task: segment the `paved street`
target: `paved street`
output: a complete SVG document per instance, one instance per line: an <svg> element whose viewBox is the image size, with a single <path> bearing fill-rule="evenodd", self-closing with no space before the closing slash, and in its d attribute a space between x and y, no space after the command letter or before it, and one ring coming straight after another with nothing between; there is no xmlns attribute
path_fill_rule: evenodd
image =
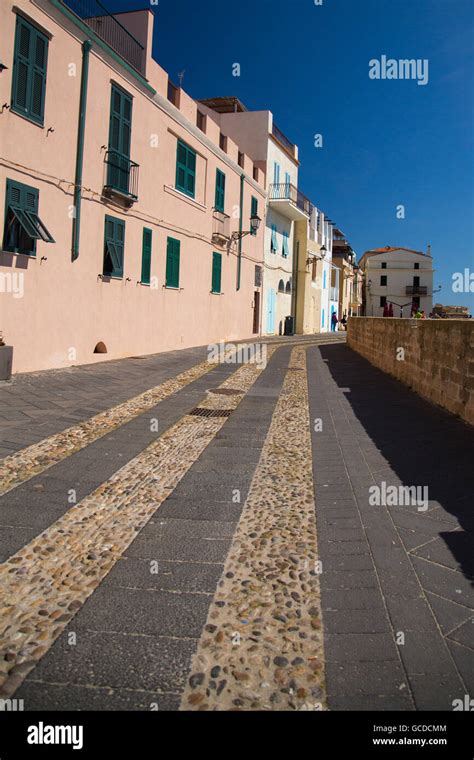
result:
<svg viewBox="0 0 474 760"><path fill-rule="evenodd" d="M474 693L474 599L473 436L471 427L426 402L348 348L342 335L268 341L268 364L207 363L207 350L202 348L16 377L13 383L0 385L0 614L0 696L25 699L25 710L452 710L452 701ZM424 504L373 504L372 487L420 486Z"/></svg>

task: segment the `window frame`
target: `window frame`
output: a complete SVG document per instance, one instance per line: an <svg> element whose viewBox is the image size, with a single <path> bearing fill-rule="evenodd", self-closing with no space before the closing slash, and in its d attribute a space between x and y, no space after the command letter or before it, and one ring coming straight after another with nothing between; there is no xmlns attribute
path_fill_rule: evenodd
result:
<svg viewBox="0 0 474 760"><path fill-rule="evenodd" d="M180 288L179 281L180 283L180 253L181 241L168 235L167 239L166 258L165 287L171 289L179 290ZM170 268L170 259L177 253L177 275L177 282L171 281L171 274L175 274L172 270L172 265ZM176 245L174 252L171 251L170 244Z"/></svg>
<svg viewBox="0 0 474 760"><path fill-rule="evenodd" d="M212 268L211 289L211 293L217 295L222 294L222 254L218 252L213 252L212 257ZM218 287L215 287L215 279L218 279ZM216 262L219 262L217 268L216 266ZM218 273L216 276L216 272Z"/></svg>
<svg viewBox="0 0 474 760"><path fill-rule="evenodd" d="M215 203L214 207L217 212L225 213L225 198L226 180L226 176L224 172L218 168L216 170L215 193Z"/></svg>
<svg viewBox="0 0 474 760"><path fill-rule="evenodd" d="M278 253L277 227L277 225L272 223L271 228L271 241L270 252L275 254Z"/></svg>
<svg viewBox="0 0 474 760"><path fill-rule="evenodd" d="M140 283L144 285L150 285L151 281L151 270L152 250L153 232L151 228L143 227L142 238L142 249L141 270ZM149 250L148 261L145 255L146 249L145 239L149 232ZM146 277L146 270L148 270L148 274Z"/></svg>
<svg viewBox="0 0 474 760"><path fill-rule="evenodd" d="M195 199L196 189L196 176L197 154L195 150L182 140L179 137L177 141L176 166L175 189L193 199ZM179 158L180 148L186 152L186 159L184 164ZM179 172L184 171L184 184L180 184L179 179ZM187 183L187 179L192 177L192 190L189 190ZM189 157L193 157L194 167L192 168L188 165Z"/></svg>
<svg viewBox="0 0 474 760"><path fill-rule="evenodd" d="M13 59L13 70L12 77L10 111L40 126L44 126L44 119L48 62L49 42L49 37L33 23L18 13L16 19ZM25 106L19 105L17 97L19 70L22 65L26 67ZM33 112L33 102L34 90L33 83L36 76L41 78L41 95L40 108L38 113ZM20 31L22 26L28 30L29 35L28 56L23 55L20 50ZM44 58L42 67L36 62L37 44L38 39L44 44Z"/></svg>
<svg viewBox="0 0 474 760"><path fill-rule="evenodd" d="M7 178L6 184L4 228L2 245L4 251L36 258L36 241L40 240L49 243L55 243L54 239L39 216L39 189ZM7 225L9 221L9 211L13 216L13 220L10 220L10 226L15 220L31 242L31 248L23 248L9 245L7 241ZM18 192L19 200L15 202L11 196L14 189Z"/></svg>
<svg viewBox="0 0 474 760"><path fill-rule="evenodd" d="M104 220L104 242L103 265L103 276L113 279L123 279L124 273L125 234L125 220L106 214ZM112 271L106 271L106 259L108 253L112 266ZM108 231L108 226L111 222L113 226L113 236L109 238ZM118 229L122 229L122 239L119 238L117 234Z"/></svg>

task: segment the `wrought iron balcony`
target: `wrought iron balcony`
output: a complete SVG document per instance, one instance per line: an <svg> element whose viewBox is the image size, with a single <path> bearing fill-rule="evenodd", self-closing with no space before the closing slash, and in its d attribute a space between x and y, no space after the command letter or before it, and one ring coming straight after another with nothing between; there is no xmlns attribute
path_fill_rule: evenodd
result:
<svg viewBox="0 0 474 760"><path fill-rule="evenodd" d="M104 163L105 165L105 173L104 192L109 195L117 195L122 197L130 204L138 199L138 183L139 165L115 151L108 150L105 155Z"/></svg>
<svg viewBox="0 0 474 760"><path fill-rule="evenodd" d="M289 218L296 221L309 218L311 214L312 205L308 198L291 183L270 184L269 195L269 203Z"/></svg>
<svg viewBox="0 0 474 760"><path fill-rule="evenodd" d="M144 74L144 48L108 9L98 0L60 0L100 37L120 56L139 72Z"/></svg>
<svg viewBox="0 0 474 760"><path fill-rule="evenodd" d="M406 295L415 295L426 296L427 294L427 286L406 286Z"/></svg>
<svg viewBox="0 0 474 760"><path fill-rule="evenodd" d="M272 129L272 133L275 138L279 141L281 145L294 156L295 150L295 146L277 126L273 122Z"/></svg>

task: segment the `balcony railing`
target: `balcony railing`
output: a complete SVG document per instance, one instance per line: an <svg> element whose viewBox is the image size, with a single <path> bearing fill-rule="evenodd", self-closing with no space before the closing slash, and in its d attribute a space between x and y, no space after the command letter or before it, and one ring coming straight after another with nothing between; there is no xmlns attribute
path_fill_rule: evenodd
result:
<svg viewBox="0 0 474 760"><path fill-rule="evenodd" d="M62 0L63 4L71 10L100 37L120 56L139 72L144 73L143 47L105 6L98 0Z"/></svg>
<svg viewBox="0 0 474 760"><path fill-rule="evenodd" d="M309 199L293 185L289 183L270 184L269 199L272 200L286 200L291 202L307 215L310 216L312 208L312 205Z"/></svg>
<svg viewBox="0 0 474 760"><path fill-rule="evenodd" d="M138 183L139 165L135 163L128 158L121 155L115 151L107 150L104 161L106 170L105 175L104 191L115 193L123 196L132 202L138 199Z"/></svg>
<svg viewBox="0 0 474 760"><path fill-rule="evenodd" d="M277 126L273 123L272 129L272 133L275 138L294 156L295 146Z"/></svg>
<svg viewBox="0 0 474 760"><path fill-rule="evenodd" d="M218 210L214 209L213 214L212 239L216 238L220 240L226 240L230 238L230 216Z"/></svg>
<svg viewBox="0 0 474 760"><path fill-rule="evenodd" d="M415 295L426 296L427 294L427 286L406 286L406 295Z"/></svg>

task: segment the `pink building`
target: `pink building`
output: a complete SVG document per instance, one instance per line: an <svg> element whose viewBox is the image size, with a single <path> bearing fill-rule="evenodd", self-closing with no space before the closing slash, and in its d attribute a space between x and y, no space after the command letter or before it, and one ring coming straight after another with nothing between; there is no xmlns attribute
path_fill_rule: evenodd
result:
<svg viewBox="0 0 474 760"><path fill-rule="evenodd" d="M3 69L0 75L0 102L9 104L0 115L1 150L0 205L5 209L0 256L0 329L7 344L14 346L14 372L46 369L251 337L261 331L264 224L252 235L250 217L266 217L265 172L256 165L245 148L221 132L218 118L170 82L168 75L151 57L153 15L149 10L81 19L82 0L18 0L17 4L3 3L1 11Z"/></svg>

